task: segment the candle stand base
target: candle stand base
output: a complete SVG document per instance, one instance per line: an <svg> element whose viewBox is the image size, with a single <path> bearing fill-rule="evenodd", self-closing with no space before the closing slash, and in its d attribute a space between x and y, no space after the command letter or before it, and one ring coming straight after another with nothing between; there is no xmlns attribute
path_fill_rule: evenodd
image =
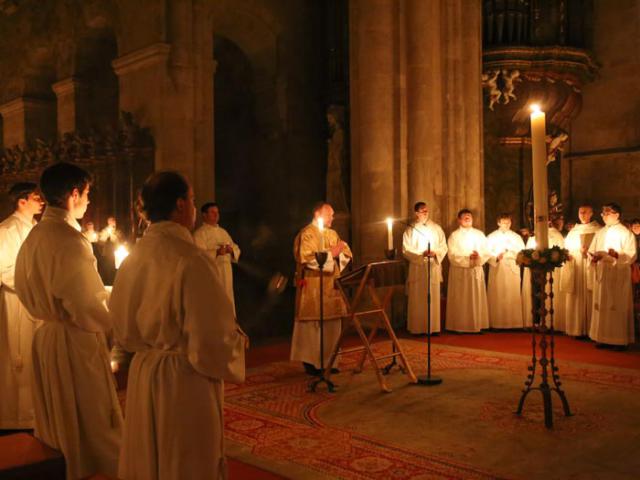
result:
<svg viewBox="0 0 640 480"><path fill-rule="evenodd" d="M397 254L397 250L394 248L392 249L385 249L385 257L389 260L393 260L395 259Z"/></svg>
<svg viewBox="0 0 640 480"><path fill-rule="evenodd" d="M533 389L542 392L545 426L549 429L553 427L553 420L552 397L551 392L555 392L561 400L565 416L572 416L569 404L565 394L561 387L559 369L555 361L555 348L553 321L554 317L553 300L553 277L546 269L538 268L531 268L533 324L531 329L532 335L532 357L531 364L528 368L529 373L520 398L516 414L521 416L527 396ZM540 382L539 386L534 386L538 365L540 370ZM550 307L547 311L546 298L550 298ZM549 327L545 322L548 313L550 317ZM550 286L548 294L546 290L547 281ZM548 382L550 375L552 384Z"/></svg>

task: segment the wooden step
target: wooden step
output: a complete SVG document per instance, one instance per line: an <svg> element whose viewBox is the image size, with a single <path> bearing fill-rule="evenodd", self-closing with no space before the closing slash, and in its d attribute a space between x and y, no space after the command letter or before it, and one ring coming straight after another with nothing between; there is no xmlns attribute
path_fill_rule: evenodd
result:
<svg viewBox="0 0 640 480"><path fill-rule="evenodd" d="M28 433L17 433L0 437L0 478L10 480L65 480L65 463L63 455L58 451L49 447Z"/></svg>

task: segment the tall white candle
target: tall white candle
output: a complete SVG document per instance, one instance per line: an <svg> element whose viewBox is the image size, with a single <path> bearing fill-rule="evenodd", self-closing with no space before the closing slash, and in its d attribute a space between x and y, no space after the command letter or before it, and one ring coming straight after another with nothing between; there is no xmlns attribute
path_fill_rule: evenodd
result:
<svg viewBox="0 0 640 480"><path fill-rule="evenodd" d="M392 218L388 218L386 219L387 227L387 249L392 251L393 247L393 220Z"/></svg>
<svg viewBox="0 0 640 480"><path fill-rule="evenodd" d="M324 251L324 222L322 217L318 217L317 224L318 222L318 226L320 233L320 251Z"/></svg>
<svg viewBox="0 0 640 480"><path fill-rule="evenodd" d="M547 170L546 166L547 156L545 114L540 109L539 105L531 105L531 133L532 155L533 188L534 194L534 212L535 234L538 251L548 248L548 201Z"/></svg>

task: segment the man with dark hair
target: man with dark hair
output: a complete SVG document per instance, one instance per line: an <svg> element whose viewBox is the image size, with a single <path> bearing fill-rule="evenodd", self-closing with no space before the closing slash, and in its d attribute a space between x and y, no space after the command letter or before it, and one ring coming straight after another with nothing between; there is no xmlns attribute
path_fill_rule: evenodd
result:
<svg viewBox="0 0 640 480"><path fill-rule="evenodd" d="M22 244L35 224L34 215L41 213L43 205L36 184L23 182L15 185L8 192L14 206L14 213L0 224L0 390L1 394L0 411L0 429L28 429L33 427L33 403L31 397L31 376L32 364L31 347L34 333L38 323L29 314L16 295L14 277L16 258Z"/></svg>
<svg viewBox="0 0 640 480"><path fill-rule="evenodd" d="M241 252L237 244L234 243L231 237L225 229L219 226L220 213L218 205L213 202L208 202L201 208L203 223L194 233L194 238L196 245L205 250L215 265L220 279L235 309L235 303L233 285L233 275L231 263L237 263Z"/></svg>
<svg viewBox="0 0 640 480"><path fill-rule="evenodd" d="M448 256L450 264L447 299L446 322L446 329L461 332L478 332L489 327L488 310L483 266L490 256L487 248L485 235L480 230L473 228L473 217L471 211L467 209L461 209L457 216L460 227L452 233L448 240Z"/></svg>
<svg viewBox="0 0 640 480"><path fill-rule="evenodd" d="M136 352L130 367L126 402L127 408L118 477L125 479L152 479L225 478L222 413L224 381L239 383L245 378L244 351L248 340L236 323L233 307L207 254L195 245L191 233L195 220L194 191L180 174L173 172L160 172L149 177L142 190L142 212L151 223L145 233L122 264L116 278L110 303L116 339L126 351Z"/></svg>
<svg viewBox="0 0 640 480"><path fill-rule="evenodd" d="M589 336L601 346L612 346L616 349L625 349L634 339L633 305L630 266L636 260L636 242L633 233L621 224L620 218L622 210L617 203L609 203L602 207L602 216L605 226L596 233L588 251L591 263L595 270L591 323Z"/></svg>
<svg viewBox="0 0 640 480"><path fill-rule="evenodd" d="M487 293L489 313L489 323L491 328L523 328L522 307L522 300L520 290L520 269L516 262L517 254L524 249L524 243L521 237L511 229L512 223L511 214L503 213L497 217L497 229L487 236L487 243L490 257L488 262L490 266Z"/></svg>
<svg viewBox="0 0 640 480"><path fill-rule="evenodd" d="M352 254L346 242L342 241L336 231L331 229L334 213L332 206L323 202L316 205L313 211L313 220L298 233L294 240L294 257L296 261L296 278L297 284L295 314L290 360L302 362L306 372L311 375L319 374L321 365L320 358L320 282L323 282L324 351L322 352L325 364L327 364L341 333L341 319L347 315L346 305L335 285L335 280L351 261ZM321 273L314 254L319 251L328 251L328 258Z"/></svg>
<svg viewBox="0 0 640 480"><path fill-rule="evenodd" d="M62 451L65 457L68 479L84 478L100 472L112 476L116 474L122 424L122 416L111 371L105 335L113 326L106 306L108 295L96 269L96 262L89 242L81 233L77 219L84 217L89 201L90 175L78 166L67 163L59 163L47 168L42 174L40 187L49 203L40 223L34 227L20 249L16 262L15 284L18 297L32 316L43 321L33 338L33 376L35 420L35 435L49 446Z"/></svg>
<svg viewBox="0 0 640 480"><path fill-rule="evenodd" d="M427 332L427 287L431 292L431 333L440 332L441 317L440 310L440 287L443 280L442 271L442 262L447 253L446 237L441 227L429 218L429 211L425 202L417 202L414 206L415 221L405 230L403 237L403 254L409 262L409 273L407 283L408 304L407 325L408 331L413 334L422 334ZM430 284L428 288L428 272L430 276ZM427 271L430 264L430 272Z"/></svg>
<svg viewBox="0 0 640 480"><path fill-rule="evenodd" d="M593 208L587 204L579 205L578 213L579 221L569 232L565 240L565 247L569 252L570 256L562 267L559 287L559 291L565 295L566 302L565 311L565 334L576 337L584 337L588 335L590 329L592 305L593 272L588 268L589 264L587 252L594 237L601 227L599 223L592 220Z"/></svg>

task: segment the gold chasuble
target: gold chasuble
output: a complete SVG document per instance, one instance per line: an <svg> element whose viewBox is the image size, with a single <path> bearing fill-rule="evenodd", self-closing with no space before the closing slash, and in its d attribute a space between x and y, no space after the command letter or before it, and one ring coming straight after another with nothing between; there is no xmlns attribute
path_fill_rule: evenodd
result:
<svg viewBox="0 0 640 480"><path fill-rule="evenodd" d="M318 321L320 309L320 274L319 267L315 259L315 253L321 249L321 233L316 223L311 223L300 231L294 241L294 255L296 262L296 282L297 288L295 321ZM335 259L329 254L323 270L323 294L324 320L341 318L347 315L347 309L338 289L334 285L335 280L339 277L343 268L347 266L353 256L347 244L340 255ZM328 251L340 242L340 238L335 230L326 227L323 232L324 240L324 250Z"/></svg>

